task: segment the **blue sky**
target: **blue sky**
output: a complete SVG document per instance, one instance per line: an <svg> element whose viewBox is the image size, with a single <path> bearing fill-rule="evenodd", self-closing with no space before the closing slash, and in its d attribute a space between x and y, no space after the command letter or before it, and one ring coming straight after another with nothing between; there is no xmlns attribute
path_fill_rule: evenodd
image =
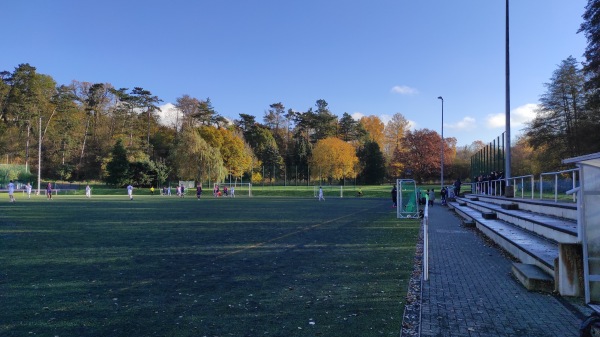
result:
<svg viewBox="0 0 600 337"><path fill-rule="evenodd" d="M441 102L437 97L444 97L444 137L456 137L459 145L466 145L476 140L490 142L504 131L505 91L504 43L505 0L357 0L353 1L323 0L151 1L22 0L3 2L3 36L0 51L0 70L13 71L18 64L29 63L41 73L50 75L60 84L69 84L72 80L109 83L118 88L144 87L168 104L185 94L201 99L210 98L216 111L233 120L243 113L256 115L259 122L271 103L282 102L286 108L304 112L319 99L326 99L331 111L340 117L345 111L355 116L378 115L385 121L395 113L402 113L416 127L441 131ZM523 122L531 118L533 109L558 64L571 55L581 62L586 43L584 36L577 33L587 0L513 0L510 5L511 27L511 87L512 135L518 134Z"/></svg>

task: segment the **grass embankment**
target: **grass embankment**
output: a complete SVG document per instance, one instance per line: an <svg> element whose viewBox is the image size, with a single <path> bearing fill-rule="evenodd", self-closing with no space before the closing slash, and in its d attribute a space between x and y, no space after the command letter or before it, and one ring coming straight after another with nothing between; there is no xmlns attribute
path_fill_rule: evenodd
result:
<svg viewBox="0 0 600 337"><path fill-rule="evenodd" d="M16 203L0 202L0 336L7 336L366 336L398 336L419 226L418 221L398 221L387 199L357 198L332 198L322 203L310 198L183 198L137 195L132 202L123 196L56 196L51 201L39 196L27 201L18 196Z"/></svg>

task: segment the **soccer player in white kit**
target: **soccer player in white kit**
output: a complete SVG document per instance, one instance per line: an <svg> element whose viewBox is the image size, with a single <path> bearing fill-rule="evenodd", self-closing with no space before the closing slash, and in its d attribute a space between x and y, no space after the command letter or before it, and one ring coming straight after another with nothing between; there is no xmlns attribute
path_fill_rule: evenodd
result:
<svg viewBox="0 0 600 337"><path fill-rule="evenodd" d="M14 193L15 186L12 179L9 183L8 186L8 190L9 198L10 202L15 202Z"/></svg>
<svg viewBox="0 0 600 337"><path fill-rule="evenodd" d="M26 192L28 196L28 199L30 199L32 190L32 186L29 182L26 186Z"/></svg>
<svg viewBox="0 0 600 337"><path fill-rule="evenodd" d="M319 199L317 200L321 201L321 200L325 201L325 199L323 195L323 192L322 187L319 187L319 191L318 193Z"/></svg>

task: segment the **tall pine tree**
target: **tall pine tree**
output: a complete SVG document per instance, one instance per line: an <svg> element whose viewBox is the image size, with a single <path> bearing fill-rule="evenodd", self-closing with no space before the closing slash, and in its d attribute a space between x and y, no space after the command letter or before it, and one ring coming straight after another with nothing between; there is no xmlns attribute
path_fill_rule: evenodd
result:
<svg viewBox="0 0 600 337"><path fill-rule="evenodd" d="M583 15L584 22L582 23L578 32L579 33L583 32L588 42L588 45L584 54L586 59L583 69L587 76L586 89L591 91L591 101L596 108L600 107L600 0L589 0Z"/></svg>
<svg viewBox="0 0 600 337"><path fill-rule="evenodd" d="M580 25L579 33L583 32L587 39L588 45L584 54L586 59L584 63L583 71L585 76L585 86L587 97L587 121L584 123L582 132L586 135L585 142L587 153L596 152L600 151L600 133L597 132L600 127L600 0L589 0L583 15L584 22Z"/></svg>
<svg viewBox="0 0 600 337"><path fill-rule="evenodd" d="M111 161L107 164L106 168L108 175L105 179L107 183L117 186L124 186L128 182L128 178L129 162L127 158L127 153L125 148L119 139L114 146L112 150L112 157Z"/></svg>

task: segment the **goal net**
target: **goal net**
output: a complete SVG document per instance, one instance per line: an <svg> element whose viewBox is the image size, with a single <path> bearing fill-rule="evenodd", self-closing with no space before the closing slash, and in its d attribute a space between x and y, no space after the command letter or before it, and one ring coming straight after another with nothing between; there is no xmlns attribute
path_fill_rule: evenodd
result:
<svg viewBox="0 0 600 337"><path fill-rule="evenodd" d="M212 192L216 191L216 187L218 187L220 192L221 192L221 196L225 196L224 193L224 188L227 187L227 196L230 197L245 196L252 197L252 183L237 183L233 182L231 183L217 183L213 184L212 188Z"/></svg>
<svg viewBox="0 0 600 337"><path fill-rule="evenodd" d="M344 197L344 186L336 186L328 185L322 186L314 185L313 188L313 196L317 199L320 186L323 190L324 195L332 196L336 196L339 192L340 199Z"/></svg>
<svg viewBox="0 0 600 337"><path fill-rule="evenodd" d="M397 218L403 219L408 218L419 218L419 206L417 192L416 182L411 179L397 179L396 184L397 193L396 191L397 201L396 205L397 207Z"/></svg>

